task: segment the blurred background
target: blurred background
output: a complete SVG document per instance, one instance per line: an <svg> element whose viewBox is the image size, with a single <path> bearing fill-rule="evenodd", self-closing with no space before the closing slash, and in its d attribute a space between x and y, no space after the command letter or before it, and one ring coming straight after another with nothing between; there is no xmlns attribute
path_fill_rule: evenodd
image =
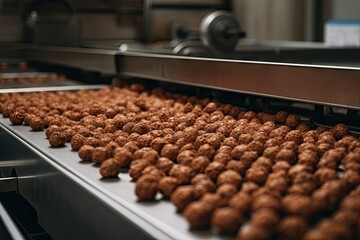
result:
<svg viewBox="0 0 360 240"><path fill-rule="evenodd" d="M185 23L189 29L197 29L203 17L210 12L220 8L230 9L239 21L241 26L246 32L248 38L260 39L308 41L323 41L324 25L328 19L360 19L360 1L356 0L238 0L231 1L217 0L154 0L150 1L132 0L69 0L73 13L69 13L65 8L56 2L64 2L59 0L37 1L42 2L35 13L29 10L32 0L0 0L0 42L21 42L27 40L26 31L34 17L58 14L75 14L76 20L81 26L81 33L83 40L99 40L132 39L144 38L144 31L147 31L146 41L166 40L171 38L171 28L175 22ZM144 7L147 3L152 10L144 14Z"/></svg>

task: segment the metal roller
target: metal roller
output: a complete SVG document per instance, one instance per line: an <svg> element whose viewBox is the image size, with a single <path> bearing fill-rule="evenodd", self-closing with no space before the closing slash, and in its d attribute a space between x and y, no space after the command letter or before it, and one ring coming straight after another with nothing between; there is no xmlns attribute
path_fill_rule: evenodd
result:
<svg viewBox="0 0 360 240"><path fill-rule="evenodd" d="M226 11L215 11L205 16L202 21L200 27L200 37L202 42L205 46L213 49L222 51L226 52L234 50L239 39L245 37L245 33L240 30L240 25L232 14Z"/></svg>

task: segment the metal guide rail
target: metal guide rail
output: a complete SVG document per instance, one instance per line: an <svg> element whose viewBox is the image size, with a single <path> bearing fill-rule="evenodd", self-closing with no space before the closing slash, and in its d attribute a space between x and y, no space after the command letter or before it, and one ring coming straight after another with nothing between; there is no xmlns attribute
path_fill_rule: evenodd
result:
<svg viewBox="0 0 360 240"><path fill-rule="evenodd" d="M117 72L124 77L132 77L158 80L162 81L217 89L268 97L340 107L359 110L360 108L360 68L352 67L341 67L299 64L264 62L234 60L203 58L175 56L155 54L124 52L117 56Z"/></svg>
<svg viewBox="0 0 360 240"><path fill-rule="evenodd" d="M15 170L18 178L18 191L37 211L39 223L52 237L60 239L117 239L125 237L129 239L228 239L229 236L215 235L208 231L189 231L188 223L180 214L176 213L176 209L170 201L147 202L138 202L134 193L134 183L127 173L120 173L117 179L101 179L98 168L90 163L81 163L76 152L70 150L70 146L59 148L51 148L43 132L34 132L25 126L12 126L8 119L0 118L0 141L2 154L0 158L0 177ZM9 146L16 145L16 151Z"/></svg>

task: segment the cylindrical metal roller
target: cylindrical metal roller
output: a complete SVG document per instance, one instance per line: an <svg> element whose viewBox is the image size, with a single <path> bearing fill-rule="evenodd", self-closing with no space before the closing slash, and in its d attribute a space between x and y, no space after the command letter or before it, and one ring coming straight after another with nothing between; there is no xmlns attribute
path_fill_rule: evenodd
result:
<svg viewBox="0 0 360 240"><path fill-rule="evenodd" d="M245 33L240 30L240 26L239 24L232 14L226 11L215 11L205 16L201 23L200 28L200 37L202 41L205 46L213 49L227 52L235 49L237 43L240 38L245 37Z"/></svg>

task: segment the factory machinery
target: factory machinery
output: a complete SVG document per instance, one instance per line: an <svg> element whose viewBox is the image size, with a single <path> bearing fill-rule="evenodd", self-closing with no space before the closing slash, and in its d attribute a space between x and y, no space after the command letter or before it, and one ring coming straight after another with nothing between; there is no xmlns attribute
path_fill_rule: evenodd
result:
<svg viewBox="0 0 360 240"><path fill-rule="evenodd" d="M330 48L321 44L275 41L259 41L244 39L245 33L226 9L215 11L204 17L198 31L188 30L185 25L177 24L173 29L174 40L154 44L134 41L86 42L79 46L50 46L46 44L14 44L1 46L0 94L51 91L71 91L83 89L99 89L110 86L120 86L132 83L143 83L147 88L161 87L167 90L198 97L215 99L238 106L243 109L274 114L282 110L300 115L302 120L314 127L321 126L331 127L338 123L345 123L353 136L360 136L360 50L355 48L342 49ZM0 118L0 189L2 193L0 209L4 230L10 238L41 239L122 239L227 239L235 236L217 234L207 230L190 230L187 222L170 201L140 202L134 194L134 184L127 172L121 172L118 178L102 179L96 166L81 163L77 153L68 146L60 148L50 148L43 131L30 131L28 126L10 124L9 118Z"/></svg>

